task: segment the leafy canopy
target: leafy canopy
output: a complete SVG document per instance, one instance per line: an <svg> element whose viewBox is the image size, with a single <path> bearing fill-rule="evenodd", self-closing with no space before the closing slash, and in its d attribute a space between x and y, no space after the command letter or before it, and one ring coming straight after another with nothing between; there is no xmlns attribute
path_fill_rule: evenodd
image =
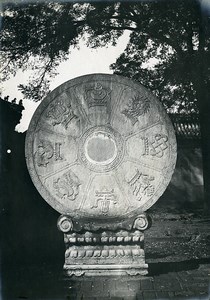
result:
<svg viewBox="0 0 210 300"><path fill-rule="evenodd" d="M56 68L62 60L67 59L69 53L70 47L76 45L81 34L83 21L82 20L82 12L70 3L62 4L51 3L47 4L14 5L5 6L1 35L1 52L2 78L4 80L8 79L11 75L15 75L18 69L27 70L31 68L34 72L33 78L27 86L21 85L19 87L26 97L28 97L36 101L41 99L46 93L49 87L49 77L56 76ZM75 18L75 8L76 12L77 18Z"/></svg>
<svg viewBox="0 0 210 300"><path fill-rule="evenodd" d="M105 46L109 43L115 45L119 37L127 30L131 31L130 40L125 51L111 67L115 73L130 77L140 82L154 91L162 100L167 108L179 107L180 111L185 110L196 111L197 96L199 81L197 74L202 69L206 86L209 80L209 55L210 39L204 39L202 19L199 2L195 0L176 0L178 1L134 2L95 2L78 4L72 3L60 3L16 5L5 5L4 10L4 15L1 34L1 52L3 81L16 73L19 68L23 70L34 69L33 77L28 84L19 86L25 97L38 101L48 92L50 77L56 76L56 68L62 60L67 59L71 48L78 46L78 41L85 36L88 36L87 43L89 47L100 47Z"/></svg>

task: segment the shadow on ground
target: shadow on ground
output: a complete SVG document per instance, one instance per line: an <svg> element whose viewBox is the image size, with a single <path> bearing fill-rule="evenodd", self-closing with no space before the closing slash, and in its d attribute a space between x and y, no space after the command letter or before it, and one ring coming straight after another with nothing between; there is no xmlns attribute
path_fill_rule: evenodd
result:
<svg viewBox="0 0 210 300"><path fill-rule="evenodd" d="M184 271L195 270L199 268L201 264L210 264L210 258L204 258L202 259L198 259L186 260L178 262L168 262L154 263L150 263L149 266L149 275L151 276L155 276L163 274L166 274L170 272L179 272Z"/></svg>

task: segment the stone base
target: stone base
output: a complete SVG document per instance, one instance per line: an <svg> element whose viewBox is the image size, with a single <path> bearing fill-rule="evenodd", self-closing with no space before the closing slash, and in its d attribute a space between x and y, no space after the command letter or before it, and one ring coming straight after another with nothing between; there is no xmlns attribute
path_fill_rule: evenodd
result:
<svg viewBox="0 0 210 300"><path fill-rule="evenodd" d="M65 254L65 263L64 268L69 276L73 275L77 276L86 275L90 276L93 275L146 275L148 267L145 263L145 255L143 246L144 244L144 234L137 230L129 232L120 230L122 231L114 232L108 231L100 233L95 233L87 232L83 234L77 233L65 234L66 251Z"/></svg>
<svg viewBox="0 0 210 300"><path fill-rule="evenodd" d="M146 217L142 215L135 220L133 228L130 230L122 230L124 229L113 231L109 230L103 231L73 231L73 224L69 218L64 216L61 217L58 222L58 226L64 233L64 241L66 246L64 270L65 270L68 276L78 276L85 275L89 276L126 275L144 275L148 274L148 266L145 262L144 241L144 230L148 224Z"/></svg>
<svg viewBox="0 0 210 300"><path fill-rule="evenodd" d="M83 276L81 275L90 276L116 276L121 275L119 276L126 275L133 275L131 276L138 275L147 275L148 273L148 266L147 264L133 265L66 265L65 263L64 268L65 272L66 271L67 276Z"/></svg>

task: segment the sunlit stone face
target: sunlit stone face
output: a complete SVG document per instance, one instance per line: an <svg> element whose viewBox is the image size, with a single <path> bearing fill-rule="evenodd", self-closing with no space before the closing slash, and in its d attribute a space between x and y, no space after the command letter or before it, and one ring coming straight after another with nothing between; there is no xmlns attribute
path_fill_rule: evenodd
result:
<svg viewBox="0 0 210 300"><path fill-rule="evenodd" d="M165 190L170 180L175 166L176 156L176 143L174 131L169 119L156 98L142 86L125 78L114 75L98 74L93 74L74 79L62 85L48 95L40 105L33 117L27 133L26 146L26 159L30 174L35 185L42 196L54 209L63 214L83 222L92 226L111 228L116 224L129 218L133 218L149 208L155 203Z"/></svg>
<svg viewBox="0 0 210 300"><path fill-rule="evenodd" d="M79 156L81 163L91 170L102 173L111 171L117 167L121 161L123 157L124 153L124 147L123 140L120 134L111 128L107 126L97 126L99 127L94 127L87 130L83 135L80 140L79 152Z"/></svg>
<svg viewBox="0 0 210 300"><path fill-rule="evenodd" d="M115 142L113 138L105 132L96 132L89 136L85 143L84 148L85 146L85 154L87 159L92 163L105 165L110 163L116 158L117 154L117 147Z"/></svg>

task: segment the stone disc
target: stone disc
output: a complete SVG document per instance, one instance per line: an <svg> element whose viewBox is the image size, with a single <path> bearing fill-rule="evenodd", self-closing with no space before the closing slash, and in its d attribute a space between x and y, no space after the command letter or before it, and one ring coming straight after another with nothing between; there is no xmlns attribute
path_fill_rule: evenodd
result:
<svg viewBox="0 0 210 300"><path fill-rule="evenodd" d="M97 223L102 220L107 223L116 222L126 218L132 218L151 207L163 193L170 181L176 163L176 140L172 125L160 102L146 89L141 85L126 78L115 75L99 74L94 74L76 78L61 85L48 95L38 107L32 119L27 133L26 144L26 157L28 169L34 184L41 195L55 210L79 220L93 220Z"/></svg>

